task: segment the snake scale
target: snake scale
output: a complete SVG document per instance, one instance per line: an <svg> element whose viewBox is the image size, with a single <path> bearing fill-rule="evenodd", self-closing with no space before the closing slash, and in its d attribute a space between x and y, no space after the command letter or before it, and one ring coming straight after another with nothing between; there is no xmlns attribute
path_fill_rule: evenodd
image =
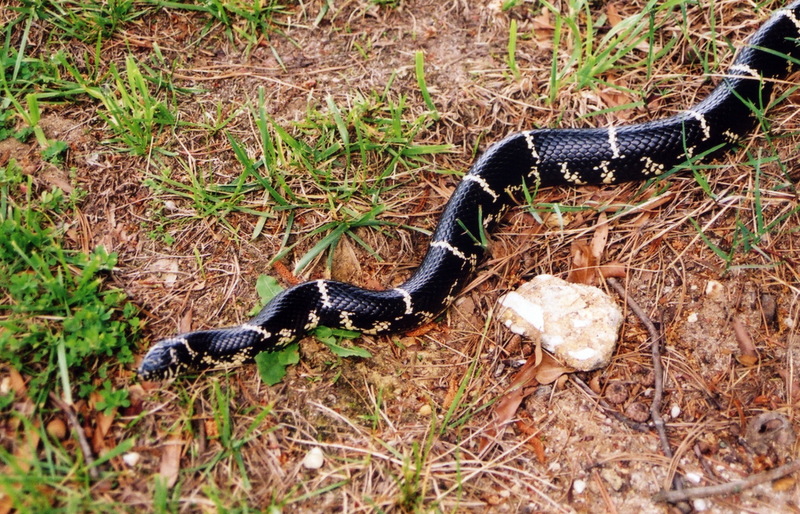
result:
<svg viewBox="0 0 800 514"><path fill-rule="evenodd" d="M773 81L788 75L800 54L800 0L774 13L743 46L717 87L699 104L668 118L626 126L580 129L539 129L512 134L491 147L476 160L447 203L422 262L409 279L395 288L379 291L367 290L350 284L326 280L305 282L280 292L254 318L237 327L190 332L159 341L146 354L137 372L143 380L167 379L185 371L238 365L252 360L257 352L279 350L318 326L336 327L375 334L406 331L425 324L448 307L475 269L484 253L480 233L491 231L524 186L544 187L556 185L609 184L653 178L696 160L711 158L732 147L759 122L755 112L762 112L769 102Z"/></svg>

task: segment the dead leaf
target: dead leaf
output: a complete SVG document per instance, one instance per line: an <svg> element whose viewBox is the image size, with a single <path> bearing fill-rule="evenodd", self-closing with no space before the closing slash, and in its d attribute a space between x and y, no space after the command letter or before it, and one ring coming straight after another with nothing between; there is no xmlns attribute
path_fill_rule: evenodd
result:
<svg viewBox="0 0 800 514"><path fill-rule="evenodd" d="M589 384L590 389L596 394L601 394L602 392L602 387L600 384L600 375L594 375L592 379L590 380L588 386Z"/></svg>
<svg viewBox="0 0 800 514"><path fill-rule="evenodd" d="M24 425L26 429L21 441L14 451L15 462L20 471L26 473L31 467L32 463L36 457L36 451L40 438L37 423L33 425Z"/></svg>
<svg viewBox="0 0 800 514"><path fill-rule="evenodd" d="M352 245L347 237L342 237L335 248L333 261L331 267L331 279L343 282L355 282L361 274L362 269L357 255Z"/></svg>
<svg viewBox="0 0 800 514"><path fill-rule="evenodd" d="M169 488L173 487L178 478L180 469L180 459L182 452L183 441L179 437L175 437L164 443L159 470L159 475L164 481L166 486Z"/></svg>
<svg viewBox="0 0 800 514"><path fill-rule="evenodd" d="M622 17L619 13L617 9L616 4L612 3L608 3L606 7L606 13L608 20L609 24L613 27L617 25L622 21Z"/></svg>
<svg viewBox="0 0 800 514"><path fill-rule="evenodd" d="M565 374L574 371L572 368L561 366L553 357L548 354L544 354L542 361L538 367L535 379L541 384L549 384L555 381Z"/></svg>
<svg viewBox="0 0 800 514"><path fill-rule="evenodd" d="M182 333L186 332L190 332L192 330L193 316L193 310L190 306L181 317L179 320L178 331Z"/></svg>
<svg viewBox="0 0 800 514"><path fill-rule="evenodd" d="M772 483L772 487L773 491L779 492L783 492L791 490L794 486L796 482L794 478L790 476L786 476L777 480Z"/></svg>
<svg viewBox="0 0 800 514"><path fill-rule="evenodd" d="M513 377L509 386L506 391L507 394L521 388L529 386L537 386L536 377L538 366L537 361L537 354L541 356L543 353L541 350L539 344L533 355L529 357L525 363Z"/></svg>
<svg viewBox="0 0 800 514"><path fill-rule="evenodd" d="M10 496L0 492L0 514L5 514L10 513L14 505L13 501Z"/></svg>
<svg viewBox="0 0 800 514"><path fill-rule="evenodd" d="M493 411L493 419L491 424L481 435L478 453L481 454L495 441L503 431L508 423L515 415L522 401L528 394L521 388L507 392L495 405Z"/></svg>
<svg viewBox="0 0 800 514"><path fill-rule="evenodd" d="M601 212L598 218L598 220L592 239L590 246L592 256L597 263L601 260L609 235L609 225L607 221L607 217L605 213Z"/></svg>
<svg viewBox="0 0 800 514"><path fill-rule="evenodd" d="M576 241L571 244L572 266L566 279L569 283L576 283L592 285L594 281L594 273L595 259L593 258L590 247L584 243Z"/></svg>
<svg viewBox="0 0 800 514"><path fill-rule="evenodd" d="M16 369L8 365L3 368L4 375L0 381L0 394L6 394L13 391L16 397L20 398L26 396L26 385L23 377Z"/></svg>
<svg viewBox="0 0 800 514"><path fill-rule="evenodd" d="M205 419L204 422L204 426L207 437L211 439L215 439L219 437L219 431L217 423L214 419Z"/></svg>
<svg viewBox="0 0 800 514"><path fill-rule="evenodd" d="M177 280L179 268L179 266L177 259L163 258L155 261L148 265L147 269L149 272L158 274L164 286L171 289L175 284Z"/></svg>
<svg viewBox="0 0 800 514"><path fill-rule="evenodd" d="M618 261L612 261L612 262L599 266L598 270L600 274L603 278L625 278L627 274L626 273L626 266L622 263Z"/></svg>
<svg viewBox="0 0 800 514"><path fill-rule="evenodd" d="M536 437L532 437L528 442L528 446L529 445L536 456L537 460L540 465L545 465L547 461L546 462L545 448L543 443L540 438Z"/></svg>
<svg viewBox="0 0 800 514"><path fill-rule="evenodd" d="M748 366L752 366L758 363L758 354L754 344L746 328L738 318L734 316L731 322L738 345L740 353L736 358L742 365Z"/></svg>

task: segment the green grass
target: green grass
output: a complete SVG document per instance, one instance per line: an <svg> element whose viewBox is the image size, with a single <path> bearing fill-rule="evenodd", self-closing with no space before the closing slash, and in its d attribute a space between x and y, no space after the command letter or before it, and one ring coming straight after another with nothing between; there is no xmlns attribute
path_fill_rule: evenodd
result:
<svg viewBox="0 0 800 514"><path fill-rule="evenodd" d="M95 389L91 385L95 376L106 377L109 369L132 363L130 339L137 332L139 325L133 306L127 303L123 292L103 287L103 275L115 266L115 257L98 248L88 254L63 248L53 221L46 213L58 214L70 206L60 189L44 192L36 198L33 193L34 187L30 177L24 177L13 161L0 170L0 283L4 284L3 318L0 323L0 358L31 377L32 387L42 398L59 380L65 395L73 391L72 380L77 379L79 397L85 397Z"/></svg>
<svg viewBox="0 0 800 514"><path fill-rule="evenodd" d="M608 20L604 13L596 17L591 10L592 3L587 0L570 0L565 13L549 1L543 0L543 4L552 15L554 22L553 51L548 102L553 103L558 93L572 83L577 89L601 87L612 87L635 97L642 93L619 86L604 79L605 74L612 69L643 69L650 77L654 62L668 53L677 40L672 39L655 52L653 42L657 31L663 23L674 23L673 10L682 5L682 0L672 0L665 2L653 0L642 10L606 30ZM633 50L642 43L649 43L650 50L641 58ZM572 49L566 61L562 56L562 50L565 46ZM616 110L638 106L638 101L633 104L612 108Z"/></svg>

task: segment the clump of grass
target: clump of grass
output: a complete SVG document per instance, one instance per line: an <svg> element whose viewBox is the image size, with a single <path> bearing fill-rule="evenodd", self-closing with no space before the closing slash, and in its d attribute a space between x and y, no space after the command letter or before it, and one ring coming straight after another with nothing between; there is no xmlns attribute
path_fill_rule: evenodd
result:
<svg viewBox="0 0 800 514"><path fill-rule="evenodd" d="M68 200L58 188L35 196L32 178L23 176L13 161L0 170L0 282L4 300L0 310L0 361L9 363L31 380L30 389L42 400L59 380L66 396L75 392L82 398L98 389L96 378L105 379L112 368L130 364L133 360L131 345L139 328L135 307L127 301L123 291L105 288L103 275L115 265L116 257L100 247L88 254L63 248L55 224L46 213L59 214L68 204ZM127 399L107 388L101 390L101 395L108 399L107 406L124 403ZM81 385L73 392L72 380Z"/></svg>

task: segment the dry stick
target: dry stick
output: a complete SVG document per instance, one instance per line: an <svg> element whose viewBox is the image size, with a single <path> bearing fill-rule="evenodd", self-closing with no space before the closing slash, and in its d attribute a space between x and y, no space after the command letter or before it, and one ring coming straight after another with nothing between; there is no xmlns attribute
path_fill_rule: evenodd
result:
<svg viewBox="0 0 800 514"><path fill-rule="evenodd" d="M645 326L648 332L651 343L651 351L654 370L654 395L650 410L652 419L661 441L662 450L668 458L672 458L673 454L666 433L664 421L660 413L663 394L663 367L661 362L660 349L661 338L657 330L647 314L643 310L626 291L624 287L615 278L608 278L607 282L616 290L619 295L625 299L629 307Z"/></svg>
<svg viewBox="0 0 800 514"><path fill-rule="evenodd" d="M97 469L94 465L94 458L93 453L82 427L73 408L56 395L54 392L50 392L49 396L56 406L64 412L78 439L79 445L82 451L91 478L96 480L100 477Z"/></svg>
<svg viewBox="0 0 800 514"><path fill-rule="evenodd" d="M731 494L735 494L747 489L766 482L772 481L795 472L800 471L800 459L774 469L754 475L744 479L717 485L685 489L681 490L661 491L652 498L656 501L663 501L672 503L691 499L702 498L719 495Z"/></svg>
<svg viewBox="0 0 800 514"><path fill-rule="evenodd" d="M607 283L612 286L621 297L625 298L629 307L645 326L648 332L651 346L651 354L654 372L654 394L650 410L652 421L659 436L663 452L667 458L673 458L673 453L666 432L666 426L661 414L661 408L664 384L664 373L661 358L661 336L649 317L644 311L626 291L624 287L614 278L606 278ZM673 479L673 486L678 490L682 489L682 482L677 473Z"/></svg>

